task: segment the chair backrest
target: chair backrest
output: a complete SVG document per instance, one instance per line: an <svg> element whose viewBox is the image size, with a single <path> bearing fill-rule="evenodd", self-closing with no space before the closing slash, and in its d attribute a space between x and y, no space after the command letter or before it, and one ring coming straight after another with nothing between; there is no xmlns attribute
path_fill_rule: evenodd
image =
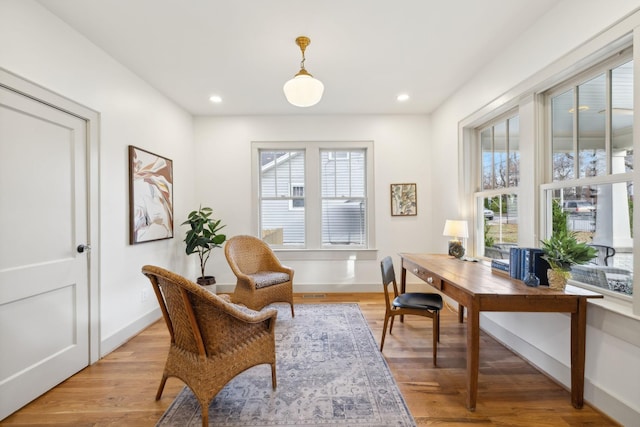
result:
<svg viewBox="0 0 640 427"><path fill-rule="evenodd" d="M190 352L204 354L204 345L198 328L189 294L194 292L198 285L180 276L159 267L151 266L144 266L141 271L150 279L170 334L172 343Z"/></svg>
<svg viewBox="0 0 640 427"><path fill-rule="evenodd" d="M614 256L616 252L614 248L606 245L591 244L588 245L598 250L598 254L590 263L603 266L609 266L609 259Z"/></svg>
<svg viewBox="0 0 640 427"><path fill-rule="evenodd" d="M254 274L259 271L274 271L274 267L280 266L280 262L269 245L260 239L253 236L245 235L237 235L228 240L225 246L225 255L232 269L237 270L244 274Z"/></svg>
<svg viewBox="0 0 640 427"><path fill-rule="evenodd" d="M384 291L385 296L386 308L388 311L391 310L391 296L389 290L389 285L392 284L393 286L393 299L398 295L398 290L393 262L391 256L387 256L381 260L381 268L382 280Z"/></svg>
<svg viewBox="0 0 640 427"><path fill-rule="evenodd" d="M224 351L229 347L235 345L237 336L233 337L240 321L233 314L240 309L236 306L228 302L191 281L179 275L159 267L147 265L142 268L143 274L149 278L159 303L165 321L171 336L171 342L178 347L189 352L209 356ZM226 338L231 335L231 339Z"/></svg>

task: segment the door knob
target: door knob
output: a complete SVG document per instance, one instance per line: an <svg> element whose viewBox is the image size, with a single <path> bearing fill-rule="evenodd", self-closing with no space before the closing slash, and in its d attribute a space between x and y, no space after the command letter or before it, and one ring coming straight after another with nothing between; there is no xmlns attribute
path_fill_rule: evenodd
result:
<svg viewBox="0 0 640 427"><path fill-rule="evenodd" d="M86 251L90 251L91 249L90 245L81 244L77 246L77 251L78 253L82 253Z"/></svg>

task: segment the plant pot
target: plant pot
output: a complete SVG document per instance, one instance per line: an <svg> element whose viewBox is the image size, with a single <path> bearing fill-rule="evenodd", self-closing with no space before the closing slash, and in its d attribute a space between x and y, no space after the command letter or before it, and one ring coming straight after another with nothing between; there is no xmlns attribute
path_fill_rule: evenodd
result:
<svg viewBox="0 0 640 427"><path fill-rule="evenodd" d="M198 277L196 282L200 285L202 286L206 286L213 285L216 283L215 277L213 276L206 276L202 277Z"/></svg>
<svg viewBox="0 0 640 427"><path fill-rule="evenodd" d="M569 277L570 277L570 272L561 270L548 269L547 272L548 281L550 289L559 290L564 290Z"/></svg>

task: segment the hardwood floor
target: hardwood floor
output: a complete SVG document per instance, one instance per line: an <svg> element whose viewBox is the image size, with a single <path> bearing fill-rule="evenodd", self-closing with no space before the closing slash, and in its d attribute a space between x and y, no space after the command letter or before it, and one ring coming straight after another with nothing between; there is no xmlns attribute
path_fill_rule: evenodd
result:
<svg viewBox="0 0 640 427"><path fill-rule="evenodd" d="M481 334L479 392L476 412L465 409L465 324L459 324L454 310L447 306L441 314L441 341L438 348L438 367L433 367L431 355L431 320L415 316L407 318L404 324L395 323L393 335L387 335L383 352L417 424L456 426L471 425L520 426L614 426L619 425L586 404L582 410L573 409L570 400L570 393L484 333ZM168 334L164 321L160 320L94 365L88 367L1 422L2 425L57 426L153 426L183 387L182 383L173 377L168 380L161 401L154 401L168 347ZM385 298L381 294L302 294L295 297L296 303L325 303L358 302L378 343L381 337Z"/></svg>

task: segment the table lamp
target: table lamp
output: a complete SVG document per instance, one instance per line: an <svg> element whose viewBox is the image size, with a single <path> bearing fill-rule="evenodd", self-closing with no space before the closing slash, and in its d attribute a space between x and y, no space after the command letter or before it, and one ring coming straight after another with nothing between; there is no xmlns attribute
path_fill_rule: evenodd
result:
<svg viewBox="0 0 640 427"><path fill-rule="evenodd" d="M442 235L454 238L449 241L448 254L457 258L461 258L465 254L465 250L463 244L459 239L464 239L468 238L468 226L466 220L446 220L445 226Z"/></svg>

